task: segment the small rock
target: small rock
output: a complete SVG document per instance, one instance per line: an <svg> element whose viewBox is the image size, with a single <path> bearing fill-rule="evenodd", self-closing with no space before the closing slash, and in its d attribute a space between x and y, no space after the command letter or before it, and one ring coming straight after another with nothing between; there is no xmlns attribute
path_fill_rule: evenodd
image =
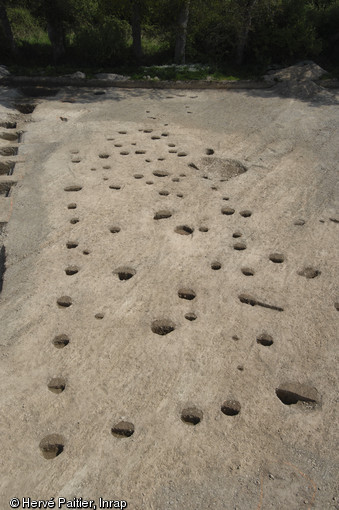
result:
<svg viewBox="0 0 339 510"><path fill-rule="evenodd" d="M294 224L294 225L301 226L305 224L305 220L301 219L299 219L295 221Z"/></svg>
<svg viewBox="0 0 339 510"><path fill-rule="evenodd" d="M1 65L0 66L0 80L5 77L9 75L10 75L10 73L6 67L7 66Z"/></svg>
<svg viewBox="0 0 339 510"><path fill-rule="evenodd" d="M85 73L81 72L82 71L78 71L70 75L67 75L71 78L78 79L85 79L86 77Z"/></svg>
<svg viewBox="0 0 339 510"><path fill-rule="evenodd" d="M121 81L125 81L129 79L131 77L113 73L99 73L95 75L95 78L102 80Z"/></svg>

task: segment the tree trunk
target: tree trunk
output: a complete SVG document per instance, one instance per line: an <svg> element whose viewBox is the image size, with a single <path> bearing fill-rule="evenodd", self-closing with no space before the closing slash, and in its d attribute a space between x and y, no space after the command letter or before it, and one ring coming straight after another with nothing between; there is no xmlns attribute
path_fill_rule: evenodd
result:
<svg viewBox="0 0 339 510"><path fill-rule="evenodd" d="M142 50L141 33L141 24L140 5L139 0L134 0L132 7L132 26L133 48L133 55L137 63L140 63L143 54Z"/></svg>
<svg viewBox="0 0 339 510"><path fill-rule="evenodd" d="M249 0L245 8L246 10L244 16L243 21L238 40L236 50L236 62L239 66L243 63L244 55L244 51L247 43L249 31L251 26L252 20L252 14L253 10L258 0Z"/></svg>
<svg viewBox="0 0 339 510"><path fill-rule="evenodd" d="M14 39L11 27L4 4L0 1L0 21L2 25L5 37L8 42L9 47L12 54L16 54L17 48Z"/></svg>
<svg viewBox="0 0 339 510"><path fill-rule="evenodd" d="M52 20L50 19L47 24L48 34L50 40L52 45L53 55L55 66L59 62L60 58L65 54L65 39L64 28L61 20L56 19Z"/></svg>
<svg viewBox="0 0 339 510"><path fill-rule="evenodd" d="M175 64L185 64L185 55L187 32L187 28L189 16L190 0L185 0L180 10L178 20L178 30L176 39L175 52Z"/></svg>

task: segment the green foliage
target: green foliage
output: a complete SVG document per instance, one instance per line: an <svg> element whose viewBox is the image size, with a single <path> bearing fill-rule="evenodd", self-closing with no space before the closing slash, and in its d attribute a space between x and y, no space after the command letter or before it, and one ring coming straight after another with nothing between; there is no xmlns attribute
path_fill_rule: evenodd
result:
<svg viewBox="0 0 339 510"><path fill-rule="evenodd" d="M0 23L0 55L1 63L4 64L8 64L8 56L10 51L10 47L6 38L2 27Z"/></svg>
<svg viewBox="0 0 339 510"><path fill-rule="evenodd" d="M18 44L49 44L49 41L46 30L42 27L36 17L34 17L28 9L24 7L7 8L8 17L12 28L14 38Z"/></svg>
<svg viewBox="0 0 339 510"><path fill-rule="evenodd" d="M321 52L322 46L322 42L317 36L315 28L311 22L309 5L303 0L277 0L273 10L270 5L261 5L257 11L253 21L253 29L250 35L248 45L248 54L258 62L265 63L291 63L296 60L316 57Z"/></svg>
<svg viewBox="0 0 339 510"><path fill-rule="evenodd" d="M137 3L140 8L144 65L161 64L171 64L173 60L179 10L183 0L5 0L8 15L19 52L17 63L35 62L38 66L52 64L50 44L47 33L48 20L59 20L66 35L66 53L62 64L81 68L92 66L104 68L132 63L132 44L131 25L133 6ZM258 0L254 7L245 50L245 68L248 75L250 67L254 71L270 63L291 64L299 59L312 58L334 69L339 58L339 0ZM207 77L207 73L215 78L214 72L220 72L221 76L242 76L242 69L234 65L239 36L247 20L249 0L191 0L186 49L186 61L200 63L210 67L208 72L204 66L199 72L169 68L154 72L159 78L194 79ZM0 56L4 63L9 53L5 34L0 23ZM152 75L153 70L146 73Z"/></svg>
<svg viewBox="0 0 339 510"><path fill-rule="evenodd" d="M339 0L332 0L331 5L329 5L327 9L323 9L311 12L312 21L319 38L322 40L324 57L331 60L336 63L339 61Z"/></svg>
<svg viewBox="0 0 339 510"><path fill-rule="evenodd" d="M153 79L176 81L178 80L183 81L206 80L221 81L225 80L236 81L242 78L249 77L243 74L240 76L234 69L226 68L223 69L212 66L196 65L178 65L172 64L172 65L141 67L128 73L134 80ZM232 73L236 73L235 77Z"/></svg>
<svg viewBox="0 0 339 510"><path fill-rule="evenodd" d="M144 67L140 68L137 72L132 75L134 79L150 79L158 78L161 80L194 80L205 79L209 73L209 69L199 66L192 68L189 66L184 66L169 65L167 66L158 66Z"/></svg>
<svg viewBox="0 0 339 510"><path fill-rule="evenodd" d="M92 25L80 27L75 34L75 53L85 64L94 65L118 65L122 63L127 56L128 39L130 36L130 25L125 21L112 17L99 25Z"/></svg>
<svg viewBox="0 0 339 510"><path fill-rule="evenodd" d="M146 60L153 60L153 59L157 60L157 56L162 56L162 62L167 60L165 56L166 54L170 60L170 46L169 42L165 40L161 37L156 35L152 36L147 34L148 35L143 35L143 49Z"/></svg>
<svg viewBox="0 0 339 510"><path fill-rule="evenodd" d="M234 52L237 36L237 17L234 12L230 9L231 5L230 0L226 1L215 5L213 9L210 1L204 5L195 5L191 11L190 28L188 39L187 54L192 58L204 62L222 63L231 59Z"/></svg>
<svg viewBox="0 0 339 510"><path fill-rule="evenodd" d="M56 19L60 20L68 27L81 25L85 23L90 23L94 21L99 12L99 7L98 0L32 0L32 10L37 16L42 15L47 19Z"/></svg>

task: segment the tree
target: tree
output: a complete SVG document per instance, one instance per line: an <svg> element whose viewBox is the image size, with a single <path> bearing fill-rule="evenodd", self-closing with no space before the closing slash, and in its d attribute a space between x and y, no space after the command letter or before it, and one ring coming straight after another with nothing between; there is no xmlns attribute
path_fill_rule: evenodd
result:
<svg viewBox="0 0 339 510"><path fill-rule="evenodd" d="M243 63L244 55L244 51L247 43L249 31L251 27L253 12L255 7L259 0L246 0L243 6L243 10L242 21L240 27L238 39L236 49L236 62L239 66Z"/></svg>
<svg viewBox="0 0 339 510"><path fill-rule="evenodd" d="M9 49L13 56L17 53L17 48L14 39L11 27L7 14L6 7L3 1L1 0L0 1L0 22L2 26L4 35L8 45Z"/></svg>
<svg viewBox="0 0 339 510"><path fill-rule="evenodd" d="M67 31L73 28L92 23L98 11L98 0L28 0L19 0L24 3L28 3L28 9L38 17L44 19L47 25L47 31L52 47L54 62L56 65L66 53L66 35Z"/></svg>
<svg viewBox="0 0 339 510"><path fill-rule="evenodd" d="M64 55L66 51L65 46L65 33L63 21L64 20L52 17L47 17L47 26L48 36L50 40L52 47L54 63L56 65Z"/></svg>
<svg viewBox="0 0 339 510"><path fill-rule="evenodd" d="M315 6L318 10L325 10L329 8L332 5L336 3L336 0L310 0L310 4Z"/></svg>
<svg viewBox="0 0 339 510"><path fill-rule="evenodd" d="M181 5L179 11L177 31L176 41L175 48L175 60L174 58L176 64L185 64L185 56L187 33L187 28L189 16L190 6L190 0L184 0Z"/></svg>
<svg viewBox="0 0 339 510"><path fill-rule="evenodd" d="M56 65L64 55L66 51L65 44L65 30L64 23L66 16L67 4L67 0L46 0L42 2L43 13L47 23L48 36L50 40L52 47L54 63Z"/></svg>
<svg viewBox="0 0 339 510"><path fill-rule="evenodd" d="M132 5L131 23L132 27L132 33L133 45L132 43L133 51L133 55L137 63L140 63L143 53L142 49L141 32L141 4L140 0L133 0Z"/></svg>
<svg viewBox="0 0 339 510"><path fill-rule="evenodd" d="M133 56L136 62L140 63L143 55L142 44L142 23L145 15L148 11L151 0L115 0L113 3L112 0L100 0L100 7L101 15L118 17L120 19L128 21L132 29L132 48Z"/></svg>

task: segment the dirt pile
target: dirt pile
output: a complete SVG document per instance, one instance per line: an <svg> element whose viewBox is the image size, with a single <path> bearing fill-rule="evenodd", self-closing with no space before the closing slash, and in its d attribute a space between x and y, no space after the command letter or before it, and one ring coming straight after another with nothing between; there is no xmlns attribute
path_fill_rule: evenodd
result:
<svg viewBox="0 0 339 510"><path fill-rule="evenodd" d="M276 85L275 89L283 96L297 98L303 100L311 99L335 102L335 96L316 83L315 81L320 79L327 72L312 61L305 61L277 71L271 71L266 75L264 77L265 81Z"/></svg>

